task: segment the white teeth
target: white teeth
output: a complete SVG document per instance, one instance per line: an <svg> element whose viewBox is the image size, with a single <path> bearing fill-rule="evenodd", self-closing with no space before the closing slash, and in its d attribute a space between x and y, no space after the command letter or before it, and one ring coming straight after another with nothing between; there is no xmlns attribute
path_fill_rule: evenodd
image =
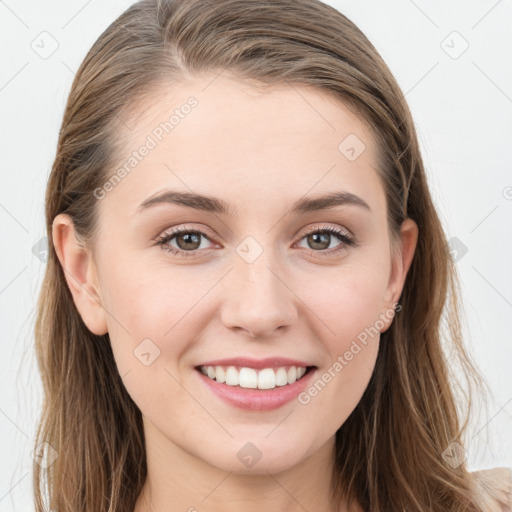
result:
<svg viewBox="0 0 512 512"><path fill-rule="evenodd" d="M285 368L281 367L276 373L276 385L278 386L282 386L287 384L287 373Z"/></svg>
<svg viewBox="0 0 512 512"><path fill-rule="evenodd" d="M217 367L216 370L215 375L215 379L220 383L224 383L226 380L226 374L223 368L221 367Z"/></svg>
<svg viewBox="0 0 512 512"><path fill-rule="evenodd" d="M235 386L239 385L239 374L235 367L231 366L227 368L226 375L226 384L229 385Z"/></svg>
<svg viewBox="0 0 512 512"><path fill-rule="evenodd" d="M243 367L239 373L239 386L246 388L251 388L256 389L258 386L258 376L257 371L251 368Z"/></svg>
<svg viewBox="0 0 512 512"><path fill-rule="evenodd" d="M201 366L200 369L203 374L220 383L225 383L231 386L239 386L244 388L261 389L272 389L278 386L282 386L293 383L301 378L306 372L306 368L293 366L287 367L281 367L276 370L269 368L262 369L258 371L252 368L243 367L239 370L234 366L230 366L226 368L219 366Z"/></svg>
<svg viewBox="0 0 512 512"><path fill-rule="evenodd" d="M290 367L287 374L287 379L289 385L297 380L297 372L296 367L292 367L294 366Z"/></svg>
<svg viewBox="0 0 512 512"><path fill-rule="evenodd" d="M272 389L276 387L276 375L273 369L268 368L260 371L258 375L258 389Z"/></svg>

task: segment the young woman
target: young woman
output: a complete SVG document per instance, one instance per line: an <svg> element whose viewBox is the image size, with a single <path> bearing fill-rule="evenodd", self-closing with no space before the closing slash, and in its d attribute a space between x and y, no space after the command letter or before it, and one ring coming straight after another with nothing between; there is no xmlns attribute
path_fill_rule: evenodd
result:
<svg viewBox="0 0 512 512"><path fill-rule="evenodd" d="M35 342L46 396L36 443L46 453L45 464L33 464L36 510L104 512L246 511L487 512L510 510L510 471L506 468L471 473L467 467L464 445L468 416L460 415L451 366L458 362L471 384L485 385L465 350L460 331L457 274L428 188L413 121L401 90L375 48L354 24L336 10L316 0L144 0L131 6L97 39L77 73L68 100L46 197L46 222L51 246L39 304ZM442 318L447 319L449 337L441 338Z"/></svg>

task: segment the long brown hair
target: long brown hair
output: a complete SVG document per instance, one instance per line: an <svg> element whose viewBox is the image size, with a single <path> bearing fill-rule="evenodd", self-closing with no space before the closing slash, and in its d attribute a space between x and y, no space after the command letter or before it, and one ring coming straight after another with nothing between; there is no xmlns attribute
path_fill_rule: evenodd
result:
<svg viewBox="0 0 512 512"><path fill-rule="evenodd" d="M52 223L57 214L69 213L84 244L93 243L97 219L97 201L93 191L106 182L115 162L116 124L128 108L149 97L152 88L190 78L195 72L223 70L262 84L309 85L344 102L371 130L379 147L379 172L387 199L389 230L396 242L402 221L411 217L419 227L418 244L400 300L402 309L383 336L373 375L360 403L336 433L335 465L332 482L333 506L339 507L342 495L360 503L367 512L417 511L488 512L499 509L496 501L470 473L464 460L454 468L442 458L449 446L462 447L471 412L473 386L482 391L486 386L463 344L458 278L445 235L429 191L414 124L404 96L384 61L363 33L340 12L316 0L145 0L133 4L99 36L77 71L66 106L56 154L46 192L46 226L49 239L48 261L38 304L35 332L37 356L44 388L44 402L35 445L44 448L49 465L33 463L34 489L37 512L45 511L44 498L53 512L131 512L147 476L141 413L125 389L115 363L108 335L96 336L88 330L77 311L51 239ZM454 376L450 366L457 363L468 384L466 393ZM468 405L465 416L457 407L462 402Z"/></svg>

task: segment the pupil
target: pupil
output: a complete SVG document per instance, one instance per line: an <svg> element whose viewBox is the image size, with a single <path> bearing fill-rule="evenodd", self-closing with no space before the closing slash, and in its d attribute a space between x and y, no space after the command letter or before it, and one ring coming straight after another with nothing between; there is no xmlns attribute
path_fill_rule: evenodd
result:
<svg viewBox="0 0 512 512"><path fill-rule="evenodd" d="M178 237L178 245L183 249L190 249L192 248L186 246L187 243L195 243L197 246L200 245L200 241L198 244L199 238L200 237L196 234L185 233L187 234L182 234L181 237L185 240L185 247L182 247L180 243L179 242L182 238ZM193 248L198 248L196 247L191 247ZM196 240L191 240L194 239Z"/></svg>
<svg viewBox="0 0 512 512"><path fill-rule="evenodd" d="M327 233L317 233L309 236L313 239L313 245L318 244L320 244L320 247L314 247L317 248L323 249L326 248L321 246L326 244L324 243L327 242L327 248L329 244L328 241L328 237L331 236ZM318 241L319 236L320 237L324 237L324 241L322 244L322 241Z"/></svg>

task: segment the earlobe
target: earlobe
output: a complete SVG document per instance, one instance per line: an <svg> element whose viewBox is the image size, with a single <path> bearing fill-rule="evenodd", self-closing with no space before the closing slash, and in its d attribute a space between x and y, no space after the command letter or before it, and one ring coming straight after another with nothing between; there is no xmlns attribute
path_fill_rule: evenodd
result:
<svg viewBox="0 0 512 512"><path fill-rule="evenodd" d="M101 296L95 263L90 252L79 239L76 233L73 222L70 216L65 214L60 214L55 217L52 227L52 240L68 286L71 292L75 304L84 322L90 331L97 335L102 335L108 332L105 311L101 302Z"/></svg>
<svg viewBox="0 0 512 512"><path fill-rule="evenodd" d="M392 267L389 281L384 298L384 304L385 314L394 309L394 306L398 301L403 289L407 275L413 259L416 248L418 237L418 226L412 219L408 218L402 223L401 228L399 246L395 252L391 263ZM381 332L385 332L391 323L390 321Z"/></svg>

